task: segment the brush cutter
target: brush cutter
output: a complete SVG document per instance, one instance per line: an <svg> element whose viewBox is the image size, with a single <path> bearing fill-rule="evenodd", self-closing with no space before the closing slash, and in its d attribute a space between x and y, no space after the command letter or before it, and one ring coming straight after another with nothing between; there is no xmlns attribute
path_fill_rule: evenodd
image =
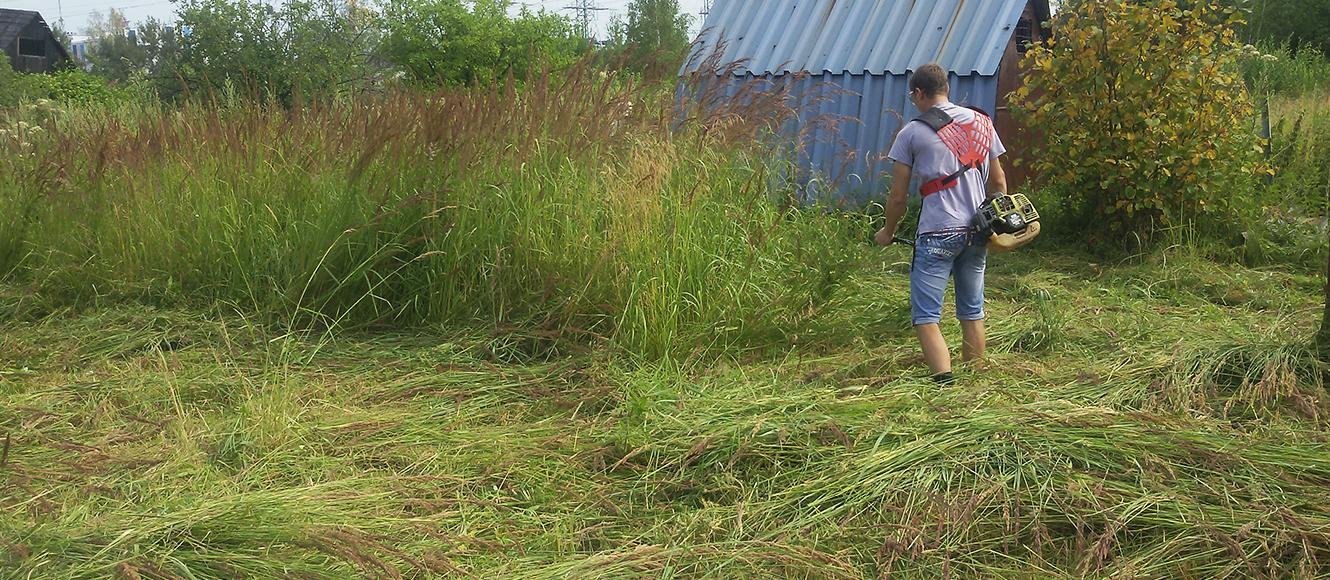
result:
<svg viewBox="0 0 1330 580"><path fill-rule="evenodd" d="M1039 214L1027 197L1022 194L1009 195L1005 194L986 199L976 213L974 226L979 233L988 237L988 249L996 253L1011 251L1027 244L1040 234Z"/></svg>
<svg viewBox="0 0 1330 580"><path fill-rule="evenodd" d="M988 238L987 248L995 254L1010 251L1028 244L1040 233L1039 214L1027 197L1022 194L1002 194L985 200L978 209L974 217L973 230L980 235ZM892 241L914 247L916 242L894 235Z"/></svg>

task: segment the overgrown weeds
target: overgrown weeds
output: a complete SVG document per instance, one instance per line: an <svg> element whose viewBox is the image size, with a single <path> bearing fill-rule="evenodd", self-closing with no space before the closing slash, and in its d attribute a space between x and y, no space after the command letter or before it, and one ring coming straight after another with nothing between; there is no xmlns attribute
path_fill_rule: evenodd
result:
<svg viewBox="0 0 1330 580"><path fill-rule="evenodd" d="M1296 50L1287 43L1281 44L1260 42L1239 62L1241 71L1248 85L1255 94L1262 95L1276 94L1293 98L1308 95L1323 94L1330 89L1330 62L1320 50L1309 45Z"/></svg>
<svg viewBox="0 0 1330 580"><path fill-rule="evenodd" d="M78 111L56 112L32 156L9 157L0 195L5 217L0 269L8 278L71 304L123 299L159 306L213 300L291 329L477 324L557 335L580 344L607 340L648 358L768 349L795 335L812 341L827 317L818 305L837 300L847 276L861 261L863 220L829 217L776 204L764 147L750 145L792 114L780 87L756 87L744 106L689 108L671 117L671 94L622 77L580 67L567 75L547 74L519 89L512 83L433 93L399 93L381 99L287 108L241 101L190 105L178 111L139 109L108 116Z"/></svg>

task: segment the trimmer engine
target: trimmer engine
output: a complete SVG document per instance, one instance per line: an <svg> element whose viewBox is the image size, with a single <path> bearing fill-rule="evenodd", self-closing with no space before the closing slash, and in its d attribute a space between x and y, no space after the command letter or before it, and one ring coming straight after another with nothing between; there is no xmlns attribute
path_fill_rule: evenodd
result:
<svg viewBox="0 0 1330 580"><path fill-rule="evenodd" d="M987 199L980 207L975 216L975 226L981 235L989 235L989 249L998 252L1013 250L1029 243L1039 234L1040 229L1038 212L1024 194L1009 195L1005 194Z"/></svg>

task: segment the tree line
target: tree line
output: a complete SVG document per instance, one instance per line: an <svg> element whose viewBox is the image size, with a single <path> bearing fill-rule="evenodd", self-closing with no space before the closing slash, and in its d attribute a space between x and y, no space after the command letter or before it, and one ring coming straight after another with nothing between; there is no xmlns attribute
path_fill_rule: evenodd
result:
<svg viewBox="0 0 1330 580"><path fill-rule="evenodd" d="M333 97L396 85L429 87L481 83L512 76L521 81L532 71L563 68L589 57L607 66L658 76L675 71L688 52L691 17L680 12L677 0L631 0L624 15L613 20L608 39L595 43L570 18L559 13L514 6L510 0L391 0L371 8L356 0L288 0L278 6L255 0L180 0L171 23L151 18L132 24L117 10L95 15L84 32L93 39L88 55L88 71L117 85L141 87L166 100L223 90L283 99Z"/></svg>

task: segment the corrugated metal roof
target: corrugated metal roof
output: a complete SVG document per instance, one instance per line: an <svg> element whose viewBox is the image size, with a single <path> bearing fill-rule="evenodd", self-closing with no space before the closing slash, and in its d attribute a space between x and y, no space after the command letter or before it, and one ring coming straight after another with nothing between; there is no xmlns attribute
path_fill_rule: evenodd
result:
<svg viewBox="0 0 1330 580"><path fill-rule="evenodd" d="M798 71L838 74L904 74L921 63L935 62L959 76L995 74L1004 51L1028 0L716 0L703 26L703 31L681 73L690 72L722 46L724 62L746 60L738 74L777 75Z"/></svg>

